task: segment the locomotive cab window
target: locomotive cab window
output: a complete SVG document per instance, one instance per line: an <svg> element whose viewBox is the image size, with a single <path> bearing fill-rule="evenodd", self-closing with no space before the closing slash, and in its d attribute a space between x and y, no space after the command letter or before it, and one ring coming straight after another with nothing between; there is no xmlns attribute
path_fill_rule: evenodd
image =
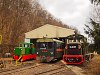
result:
<svg viewBox="0 0 100 75"><path fill-rule="evenodd" d="M24 47L30 47L30 45L26 44L24 44Z"/></svg>
<svg viewBox="0 0 100 75"><path fill-rule="evenodd" d="M60 48L60 44L58 42L57 44L57 48Z"/></svg>
<svg viewBox="0 0 100 75"><path fill-rule="evenodd" d="M31 47L29 46L33 44L21 44L23 43L19 44L19 47Z"/></svg>
<svg viewBox="0 0 100 75"><path fill-rule="evenodd" d="M24 47L24 45L23 44L19 44L19 47Z"/></svg>
<svg viewBox="0 0 100 75"><path fill-rule="evenodd" d="M43 42L45 43L42 42L40 43L38 43L38 48L41 49L51 49L52 48L52 44L54 43L50 42Z"/></svg>
<svg viewBox="0 0 100 75"><path fill-rule="evenodd" d="M46 49L47 47L47 43L43 42L45 43L38 43L38 48L42 49Z"/></svg>
<svg viewBox="0 0 100 75"><path fill-rule="evenodd" d="M51 49L52 47L53 42L48 42L48 49Z"/></svg>

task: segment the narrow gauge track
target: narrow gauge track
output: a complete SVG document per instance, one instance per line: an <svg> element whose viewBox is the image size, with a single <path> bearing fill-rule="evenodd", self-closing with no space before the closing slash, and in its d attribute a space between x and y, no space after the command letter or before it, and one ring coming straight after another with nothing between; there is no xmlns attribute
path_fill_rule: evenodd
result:
<svg viewBox="0 0 100 75"><path fill-rule="evenodd" d="M66 68L65 64L57 63L55 64L51 65L55 67L57 68L53 68L48 70L44 69L46 70L41 72L35 73L32 74L34 75L63 75L67 74L72 75L77 75L67 67ZM54 65L55 65L56 66L54 66Z"/></svg>
<svg viewBox="0 0 100 75"><path fill-rule="evenodd" d="M66 69L65 64L60 63L62 62L58 62L56 63L52 63L54 64L50 63L45 64L47 63L44 64L49 66L46 67L46 65L44 69L43 67L44 70L41 71L40 69L40 71L35 73L33 71L33 75L55 75L59 73L63 73L61 72L66 71ZM49 67L48 69L46 68Z"/></svg>
<svg viewBox="0 0 100 75"><path fill-rule="evenodd" d="M31 65L26 67L22 67L18 68L19 67L11 69L2 71L2 73L0 70L0 75L9 75L19 72L24 71L28 69L33 69L37 67L39 70L39 67L41 67L46 63L37 64L39 63L32 65L34 66ZM65 66L60 64L59 67L55 68L56 69L52 69L45 71L39 72L33 75L38 75L45 74L48 75L46 74L53 73L51 74L55 73L53 74L60 72L64 70L63 67ZM55 66L53 65L59 66L55 64L50 64L48 65Z"/></svg>
<svg viewBox="0 0 100 75"><path fill-rule="evenodd" d="M54 69L53 69L46 71L35 74L33 75L56 75L56 74L66 70L63 65L62 67L61 65L61 67Z"/></svg>
<svg viewBox="0 0 100 75"><path fill-rule="evenodd" d="M15 66L10 66L10 68L8 69L5 68L0 70L0 73L8 71L17 69L22 68L26 66L32 65L30 64L25 64L23 65L18 65L20 66L14 65Z"/></svg>
<svg viewBox="0 0 100 75"><path fill-rule="evenodd" d="M17 72L18 72L32 68L33 68L43 65L41 64L34 64L32 67L32 65L24 67L20 67L19 69L19 67L11 69L3 70L5 71L0 71L0 75L6 75L11 74Z"/></svg>
<svg viewBox="0 0 100 75"><path fill-rule="evenodd" d="M6 71L6 70L2 72L0 72L0 75L14 75L15 74L16 75L17 72L17 75L21 73L22 71L26 71L27 72L27 70L29 70L29 69L31 70L31 73L32 75L60 75L60 74L63 75L63 73L62 72L66 72L66 70L69 70L69 68L68 67L66 68L65 64L57 63L56 64L46 64L46 63L42 63L41 64L39 63L39 64L37 63L38 64L30 65L30 66L26 66L26 67L20 67L20 68L11 69ZM44 67L46 68L46 67L50 67L50 68L43 70L40 71L40 69ZM39 70L39 71L36 72L36 71L33 70ZM72 71L70 70L71 73ZM75 75L74 73L73 75ZM27 75L27 74L24 74ZM48 66L48 65L50 65ZM51 66L51 67L50 66ZM33 71L34 71L34 72ZM71 74L72 75L72 74Z"/></svg>

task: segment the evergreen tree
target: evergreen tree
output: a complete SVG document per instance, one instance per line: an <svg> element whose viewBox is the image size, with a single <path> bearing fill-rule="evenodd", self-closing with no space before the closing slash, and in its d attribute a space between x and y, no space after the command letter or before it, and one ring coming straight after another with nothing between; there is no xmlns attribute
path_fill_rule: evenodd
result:
<svg viewBox="0 0 100 75"><path fill-rule="evenodd" d="M92 4L96 4L96 5L100 4L100 0L90 0Z"/></svg>
<svg viewBox="0 0 100 75"><path fill-rule="evenodd" d="M93 3L93 9L95 10L91 11L94 13L92 13L92 17L90 17L90 21L88 25L84 25L86 26L85 33L89 35L88 36L93 38L94 44L94 51L95 49L98 53L99 55L100 53L100 8L99 10L100 6L100 0L91 0L92 5Z"/></svg>
<svg viewBox="0 0 100 75"><path fill-rule="evenodd" d="M85 29L85 33L89 35L89 37L92 37L93 38L95 50L100 54L100 23L97 23L90 18L90 25L85 25L87 29Z"/></svg>

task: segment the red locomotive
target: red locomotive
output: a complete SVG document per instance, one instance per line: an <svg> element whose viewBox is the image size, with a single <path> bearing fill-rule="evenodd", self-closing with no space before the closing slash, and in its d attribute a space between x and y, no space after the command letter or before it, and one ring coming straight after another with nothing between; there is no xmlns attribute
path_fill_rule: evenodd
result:
<svg viewBox="0 0 100 75"><path fill-rule="evenodd" d="M73 35L71 35L67 37L66 41L66 45L63 57L64 62L66 62L66 64L82 64L84 61L85 60L86 48L85 43L86 45L86 39L83 35L75 34Z"/></svg>

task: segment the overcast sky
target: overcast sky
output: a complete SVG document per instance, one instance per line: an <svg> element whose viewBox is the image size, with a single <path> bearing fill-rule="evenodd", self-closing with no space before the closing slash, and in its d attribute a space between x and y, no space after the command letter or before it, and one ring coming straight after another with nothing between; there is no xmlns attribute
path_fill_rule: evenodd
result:
<svg viewBox="0 0 100 75"><path fill-rule="evenodd" d="M84 31L83 30L84 24L86 24L89 14L90 6L90 1L88 0L39 0L42 6L46 9L54 16L59 19L66 24L70 26L74 26L78 28L77 29L81 32L82 35Z"/></svg>

